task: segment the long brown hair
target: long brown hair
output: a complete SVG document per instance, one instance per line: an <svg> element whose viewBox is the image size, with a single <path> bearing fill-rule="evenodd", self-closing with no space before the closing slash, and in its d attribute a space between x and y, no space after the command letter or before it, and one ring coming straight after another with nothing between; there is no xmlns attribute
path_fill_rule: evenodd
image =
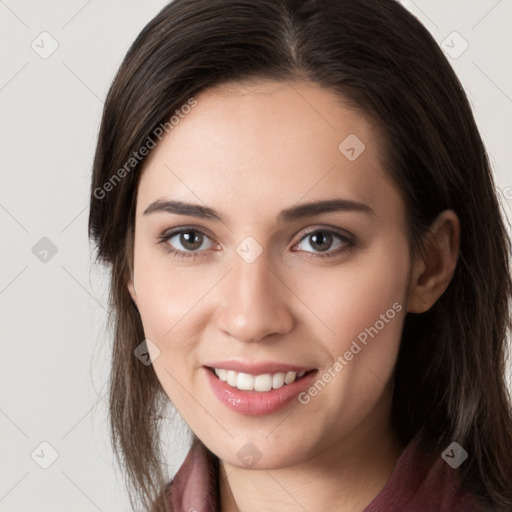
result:
<svg viewBox="0 0 512 512"><path fill-rule="evenodd" d="M140 317L126 287L132 261L134 217L137 186L144 159L130 160L163 123L200 91L221 83L260 79L284 81L308 80L330 90L374 119L383 134L387 170L397 183L406 204L411 249L421 251L421 239L435 217L444 209L454 209L461 222L460 252L455 274L446 292L426 314L407 314L396 369L392 414L394 427L404 445L419 433L424 449L441 451L456 440L470 455L459 469L463 485L477 494L490 509L512 509L512 422L511 403L504 377L510 324L511 283L509 261L510 246L487 155L464 90L436 42L416 18L394 0L174 0L146 25L130 48L110 88L105 104L94 163L90 201L89 234L97 247L98 260L111 266L110 304L114 334L110 386L110 419L112 442L119 461L125 470L132 504L138 499L146 505L153 501L164 485L159 426L168 400L151 366L145 366L134 355L134 349L145 339Z"/></svg>

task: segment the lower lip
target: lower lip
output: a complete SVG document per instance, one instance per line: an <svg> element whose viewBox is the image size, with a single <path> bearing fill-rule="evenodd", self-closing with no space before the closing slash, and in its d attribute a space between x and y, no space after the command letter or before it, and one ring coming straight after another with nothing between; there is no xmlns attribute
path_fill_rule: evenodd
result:
<svg viewBox="0 0 512 512"><path fill-rule="evenodd" d="M253 416L269 414L273 413L287 406L295 397L308 388L315 377L317 370L311 372L306 374L300 379L290 384L286 384L279 388L267 392L263 392L240 390L219 379L210 369L205 368L207 378L213 392L219 400L222 403L232 410L240 414Z"/></svg>

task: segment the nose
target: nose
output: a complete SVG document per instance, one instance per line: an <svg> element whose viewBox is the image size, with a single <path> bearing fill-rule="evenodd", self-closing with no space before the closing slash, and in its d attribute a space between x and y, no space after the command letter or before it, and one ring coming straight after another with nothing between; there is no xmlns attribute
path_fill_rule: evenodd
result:
<svg viewBox="0 0 512 512"><path fill-rule="evenodd" d="M217 327L235 339L248 343L259 341L272 334L285 334L293 329L294 319L290 301L293 294L278 275L270 266L264 251L254 262L248 263L237 254L234 255L234 267L225 280L219 284L220 306L217 310Z"/></svg>

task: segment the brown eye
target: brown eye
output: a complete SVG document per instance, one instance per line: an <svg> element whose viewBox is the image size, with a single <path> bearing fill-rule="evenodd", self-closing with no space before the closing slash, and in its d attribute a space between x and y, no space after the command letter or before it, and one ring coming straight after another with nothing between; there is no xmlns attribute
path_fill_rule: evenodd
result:
<svg viewBox="0 0 512 512"><path fill-rule="evenodd" d="M331 247L333 241L333 237L330 233L322 231L318 231L311 235L310 236L310 246L311 246L320 251L323 252L327 250Z"/></svg>
<svg viewBox="0 0 512 512"><path fill-rule="evenodd" d="M182 232L177 235L179 243L187 250L193 251L199 249L203 242L204 236L203 234L195 231L188 231L186 232Z"/></svg>
<svg viewBox="0 0 512 512"><path fill-rule="evenodd" d="M181 228L169 231L163 234L160 238L160 242L166 246L167 251L176 255L180 255L180 258L194 257L210 249L215 245L209 237L200 230L191 228Z"/></svg>
<svg viewBox="0 0 512 512"><path fill-rule="evenodd" d="M326 256L324 257L334 256L353 246L353 241L346 236L334 231L325 229L317 229L306 234L296 246L297 247L296 251L302 251L312 253L312 256L318 255L320 257ZM308 246L312 251L308 250Z"/></svg>

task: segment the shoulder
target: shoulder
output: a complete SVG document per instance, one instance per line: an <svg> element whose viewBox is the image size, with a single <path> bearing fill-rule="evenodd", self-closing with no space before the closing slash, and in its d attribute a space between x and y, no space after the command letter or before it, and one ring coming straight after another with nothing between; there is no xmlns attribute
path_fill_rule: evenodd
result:
<svg viewBox="0 0 512 512"><path fill-rule="evenodd" d="M170 512L186 510L197 510L203 512L216 512L219 500L218 495L218 458L195 436L185 459L172 480L167 484L153 504L150 512Z"/></svg>
<svg viewBox="0 0 512 512"><path fill-rule="evenodd" d="M451 467L440 454L423 448L418 435L409 442L397 463L393 472L386 485L378 495L363 512L403 511L426 512L482 512L486 510L475 495L469 490L462 487L459 470Z"/></svg>

